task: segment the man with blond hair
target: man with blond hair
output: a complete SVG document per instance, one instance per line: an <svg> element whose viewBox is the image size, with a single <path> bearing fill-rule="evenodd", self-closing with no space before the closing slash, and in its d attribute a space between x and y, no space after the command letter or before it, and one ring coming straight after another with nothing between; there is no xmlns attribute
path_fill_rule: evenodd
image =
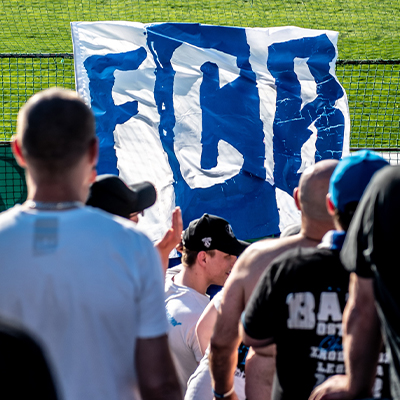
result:
<svg viewBox="0 0 400 400"><path fill-rule="evenodd" d="M208 304L210 300L206 292L210 284L223 285L228 277L237 258L249 244L239 240L234 235L231 225L224 219L214 215L204 214L203 216L191 222L182 235L182 245L180 249L182 253L182 264L167 270L165 286L166 299L165 303L167 315L170 325L169 342L182 390L185 394L188 380L197 367L202 355L195 330L196 324L200 316Z"/></svg>

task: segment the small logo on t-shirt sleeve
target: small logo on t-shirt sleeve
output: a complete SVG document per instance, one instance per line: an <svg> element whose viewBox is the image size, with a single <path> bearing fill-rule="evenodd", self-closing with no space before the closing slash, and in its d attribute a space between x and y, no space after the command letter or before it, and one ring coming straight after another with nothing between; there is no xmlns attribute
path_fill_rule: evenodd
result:
<svg viewBox="0 0 400 400"><path fill-rule="evenodd" d="M171 325L174 326L182 325L183 324L177 321L176 320L168 311L168 309L166 312L167 318Z"/></svg>

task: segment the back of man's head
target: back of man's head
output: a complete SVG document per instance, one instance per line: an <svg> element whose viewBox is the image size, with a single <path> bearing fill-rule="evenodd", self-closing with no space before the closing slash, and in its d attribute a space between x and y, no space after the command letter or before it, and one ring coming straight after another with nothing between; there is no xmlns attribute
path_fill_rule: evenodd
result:
<svg viewBox="0 0 400 400"><path fill-rule="evenodd" d="M322 222L327 221L331 221L331 217L328 213L326 207L326 196L328 192L330 178L339 161L336 160L322 160L312 166L307 168L302 174L300 178L298 190L299 192L299 200L303 216L306 218Z"/></svg>
<svg viewBox="0 0 400 400"><path fill-rule="evenodd" d="M379 170L390 164L378 154L372 151L366 150L362 150L356 152L351 155L340 160L331 177L329 188L329 197L331 202L335 208L335 215L342 229L347 231L356 208L363 194L373 175Z"/></svg>
<svg viewBox="0 0 400 400"><path fill-rule="evenodd" d="M56 88L52 88L43 91L31 97L19 112L17 124L17 139L21 147L22 153L28 163L41 169L54 173L63 171L74 165L85 153L90 145L95 139L95 120L91 111L74 91Z"/></svg>

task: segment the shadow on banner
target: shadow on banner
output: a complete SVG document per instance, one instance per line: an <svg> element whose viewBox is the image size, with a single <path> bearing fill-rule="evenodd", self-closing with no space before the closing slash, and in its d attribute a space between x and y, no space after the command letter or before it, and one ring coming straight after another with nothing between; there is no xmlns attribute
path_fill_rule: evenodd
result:
<svg viewBox="0 0 400 400"><path fill-rule="evenodd" d="M18 203L22 203L26 200L27 194L27 187L26 187L24 171L17 163L12 153L10 143L8 142L0 143L0 212L1 212L13 206Z"/></svg>

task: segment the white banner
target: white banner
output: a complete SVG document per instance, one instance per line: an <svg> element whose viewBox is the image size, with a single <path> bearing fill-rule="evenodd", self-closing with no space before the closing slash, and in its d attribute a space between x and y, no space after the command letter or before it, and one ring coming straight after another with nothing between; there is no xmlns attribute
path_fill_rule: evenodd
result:
<svg viewBox="0 0 400 400"><path fill-rule="evenodd" d="M156 186L159 198L140 223L155 241L169 228L171 211L177 204L181 207L185 226L206 212L228 219L239 239L253 239L279 233L284 227L299 220L299 214L291 197L303 169L319 160L333 158L338 159L349 152L349 113L346 94L335 75L335 64L337 57L337 32L303 29L295 27L269 28L239 28L177 23L145 24L129 22L73 22L72 26L77 90L94 111L100 143L100 156L98 172L116 174L129 184L148 179Z"/></svg>

